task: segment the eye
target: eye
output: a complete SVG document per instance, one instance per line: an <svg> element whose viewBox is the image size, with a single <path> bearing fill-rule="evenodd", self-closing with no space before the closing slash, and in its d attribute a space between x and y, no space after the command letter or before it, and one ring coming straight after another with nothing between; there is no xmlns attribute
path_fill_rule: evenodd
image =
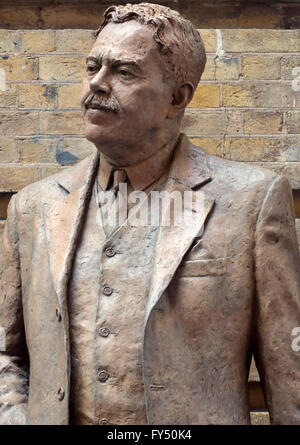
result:
<svg viewBox="0 0 300 445"><path fill-rule="evenodd" d="M94 65L87 65L86 70L89 73L87 74L92 74L99 69L98 68L98 67Z"/></svg>
<svg viewBox="0 0 300 445"><path fill-rule="evenodd" d="M131 77L134 75L131 72L125 69L120 69L119 72L120 73L122 77L127 78Z"/></svg>

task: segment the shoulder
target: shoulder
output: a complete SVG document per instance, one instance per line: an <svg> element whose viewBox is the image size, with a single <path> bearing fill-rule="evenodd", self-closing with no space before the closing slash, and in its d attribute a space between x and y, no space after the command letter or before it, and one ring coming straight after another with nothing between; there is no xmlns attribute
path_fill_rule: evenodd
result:
<svg viewBox="0 0 300 445"><path fill-rule="evenodd" d="M16 204L18 209L21 213L33 211L33 209L52 202L62 195L62 191L69 193L70 189L77 188L81 186L87 174L89 167L96 155L96 153L89 156L75 165L27 186L19 191L16 195Z"/></svg>
<svg viewBox="0 0 300 445"><path fill-rule="evenodd" d="M206 161L212 177L213 181L223 186L225 190L238 191L244 191L259 187L260 188L268 187L272 182L281 177L271 170L242 162L238 162L225 159L207 154L205 154Z"/></svg>
<svg viewBox="0 0 300 445"><path fill-rule="evenodd" d="M270 189L276 188L290 192L290 187L287 178L278 175L274 172L265 168L248 164L244 162L238 162L229 160L208 154L200 147L193 146L191 150L199 152L198 157L202 158L202 162L206 162L206 167L210 174L211 179L204 187L209 191L218 199L223 202L231 202L233 199L241 204L250 203L260 206L269 193Z"/></svg>

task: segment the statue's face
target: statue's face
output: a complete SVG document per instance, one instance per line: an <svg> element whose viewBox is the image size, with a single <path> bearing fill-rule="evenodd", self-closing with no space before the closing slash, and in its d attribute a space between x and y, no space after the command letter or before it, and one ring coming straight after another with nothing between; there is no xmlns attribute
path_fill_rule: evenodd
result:
<svg viewBox="0 0 300 445"><path fill-rule="evenodd" d="M86 76L83 82L82 109L87 139L93 142L97 147L101 151L112 160L124 165L142 160L149 156L160 141L164 142L164 130L170 105L172 101L172 86L164 81L165 60L161 54L157 44L154 40L151 28L132 20L121 24L109 23L100 33L87 59L87 67Z"/></svg>

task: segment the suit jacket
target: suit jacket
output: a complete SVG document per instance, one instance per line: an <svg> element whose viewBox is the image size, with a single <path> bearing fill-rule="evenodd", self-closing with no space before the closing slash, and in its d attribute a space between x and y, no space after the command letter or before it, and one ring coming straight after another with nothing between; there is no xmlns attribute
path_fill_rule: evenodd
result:
<svg viewBox="0 0 300 445"><path fill-rule="evenodd" d="M292 197L287 180L269 171L207 155L182 135L174 156L166 185L168 191L191 191L204 196L204 212L198 213L186 207L189 222L181 226L161 226L158 233L152 279L145 317L143 353L143 371L148 424L249 424L249 409L247 383L251 354L255 355L272 423L300 423L300 356L292 347L292 329L300 324L300 294L299 255L296 238ZM77 243L84 223L87 206L98 164L98 155L94 154L70 169L26 187L11 199L2 243L0 269L0 324L6 336L6 349L0 355L0 414L2 423L22 423L26 414L28 424L67 424L70 386L70 352L67 301L67 287Z"/></svg>

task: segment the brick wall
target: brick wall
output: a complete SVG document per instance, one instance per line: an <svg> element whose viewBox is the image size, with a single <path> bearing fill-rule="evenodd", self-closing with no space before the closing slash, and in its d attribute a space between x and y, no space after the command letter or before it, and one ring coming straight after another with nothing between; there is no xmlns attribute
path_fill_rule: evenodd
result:
<svg viewBox="0 0 300 445"><path fill-rule="evenodd" d="M198 26L206 47L208 58L207 66L194 98L186 112L183 127L194 142L209 153L229 159L262 165L288 177L293 190L295 200L296 224L300 239L300 96L292 69L300 66L300 32L297 28L300 22L300 8L292 2L269 2L269 4L233 2L218 2L218 8L199 2L165 2L178 9ZM0 75L0 234L6 217L6 210L11 194L28 184L69 166L86 157L94 148L83 136L83 127L79 109L79 100L86 56L93 42L91 30L98 26L102 10L108 5L85 2L85 10L75 1L50 2L18 1L19 7L15 10L0 1L0 66L6 74L6 90L1 89L1 70ZM253 423L268 423L268 418L256 369L252 364L249 380L249 391Z"/></svg>

